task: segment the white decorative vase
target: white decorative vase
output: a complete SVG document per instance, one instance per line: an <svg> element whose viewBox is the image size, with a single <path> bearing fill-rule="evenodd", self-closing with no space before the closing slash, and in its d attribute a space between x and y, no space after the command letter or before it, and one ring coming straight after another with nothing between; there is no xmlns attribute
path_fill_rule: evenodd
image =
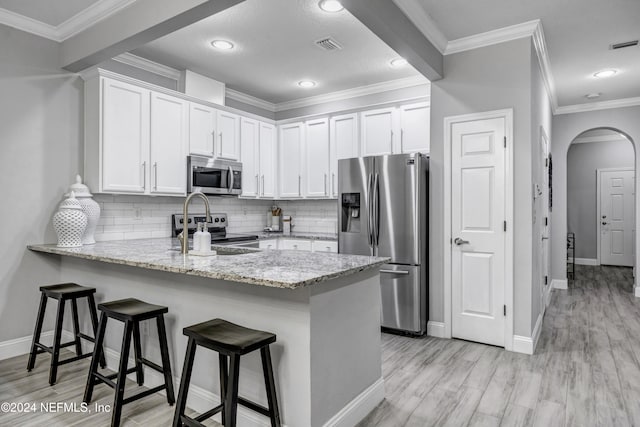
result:
<svg viewBox="0 0 640 427"><path fill-rule="evenodd" d="M53 216L53 225L58 237L58 247L69 248L82 247L82 237L86 229L88 221L86 215L82 212L82 207L72 191L69 198L65 199L60 203L58 212Z"/></svg>
<svg viewBox="0 0 640 427"><path fill-rule="evenodd" d="M82 210L87 217L88 223L82 239L82 244L87 245L95 244L96 242L94 236L95 230L100 218L101 211L100 206L93 198L88 187L82 183L82 179L79 174L76 177L76 182L70 186L70 189L75 195L82 208Z"/></svg>

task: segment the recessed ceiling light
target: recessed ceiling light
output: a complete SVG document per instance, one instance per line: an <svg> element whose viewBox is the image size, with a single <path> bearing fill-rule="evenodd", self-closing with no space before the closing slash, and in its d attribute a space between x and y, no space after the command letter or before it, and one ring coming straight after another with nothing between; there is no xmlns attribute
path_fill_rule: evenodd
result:
<svg viewBox="0 0 640 427"><path fill-rule="evenodd" d="M321 0L319 3L319 7L326 12L338 12L344 9L344 8L340 2L336 0Z"/></svg>
<svg viewBox="0 0 640 427"><path fill-rule="evenodd" d="M229 50L234 48L234 44L229 41L225 40L215 40L211 42L211 45L215 48L222 50Z"/></svg>
<svg viewBox="0 0 640 427"><path fill-rule="evenodd" d="M606 69L608 70L603 70L595 73L594 76L594 77L599 78L603 78L610 77L616 74L617 72L617 70L611 69Z"/></svg>
<svg viewBox="0 0 640 427"><path fill-rule="evenodd" d="M298 86L302 87L303 88L311 88L316 86L316 82L309 80L303 80L299 82L298 81Z"/></svg>
<svg viewBox="0 0 640 427"><path fill-rule="evenodd" d="M601 95L601 93L591 93L584 96L588 99L595 99L600 97Z"/></svg>
<svg viewBox="0 0 640 427"><path fill-rule="evenodd" d="M395 68L402 67L408 64L408 62L406 59L402 58L397 58L390 61L390 65Z"/></svg>

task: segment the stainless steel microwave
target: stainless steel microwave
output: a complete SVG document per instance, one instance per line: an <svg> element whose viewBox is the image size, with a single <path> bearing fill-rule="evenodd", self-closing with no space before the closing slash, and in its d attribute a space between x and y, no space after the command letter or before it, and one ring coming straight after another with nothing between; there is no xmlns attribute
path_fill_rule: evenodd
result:
<svg viewBox="0 0 640 427"><path fill-rule="evenodd" d="M187 169L188 173L187 182L187 189L188 193L199 191L207 195L235 196L240 195L242 191L242 163L230 160L216 159L200 156L187 156Z"/></svg>

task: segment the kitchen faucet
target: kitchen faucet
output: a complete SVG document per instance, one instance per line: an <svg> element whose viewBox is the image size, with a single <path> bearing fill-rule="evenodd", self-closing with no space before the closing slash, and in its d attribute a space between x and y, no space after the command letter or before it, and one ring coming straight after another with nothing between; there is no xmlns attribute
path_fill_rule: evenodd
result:
<svg viewBox="0 0 640 427"><path fill-rule="evenodd" d="M177 237L181 244L181 254L188 254L188 206L191 200L194 196L198 196L204 201L205 207L205 217L206 223L211 223L210 207L208 199L202 192L193 192L185 199L183 207L183 230ZM187 231L187 234L185 236L185 231Z"/></svg>

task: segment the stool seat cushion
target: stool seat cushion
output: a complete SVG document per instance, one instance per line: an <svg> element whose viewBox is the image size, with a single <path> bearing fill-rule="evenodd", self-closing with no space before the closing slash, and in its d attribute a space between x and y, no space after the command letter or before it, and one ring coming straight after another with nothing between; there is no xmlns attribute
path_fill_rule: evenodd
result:
<svg viewBox="0 0 640 427"><path fill-rule="evenodd" d="M151 304L132 298L100 303L97 308L102 311L110 317L122 320L143 320L155 317L168 312L168 307Z"/></svg>
<svg viewBox="0 0 640 427"><path fill-rule="evenodd" d="M218 351L223 350L230 353L245 354L276 341L276 335L268 332L246 328L221 319L215 319L187 327L183 329L184 334L195 339L198 344L211 348Z"/></svg>
<svg viewBox="0 0 640 427"><path fill-rule="evenodd" d="M62 298L67 299L84 297L96 292L95 288L81 286L77 284L73 283L62 283L64 284L59 284L43 286L40 287L40 291L44 293L48 296L52 298L58 299Z"/></svg>

